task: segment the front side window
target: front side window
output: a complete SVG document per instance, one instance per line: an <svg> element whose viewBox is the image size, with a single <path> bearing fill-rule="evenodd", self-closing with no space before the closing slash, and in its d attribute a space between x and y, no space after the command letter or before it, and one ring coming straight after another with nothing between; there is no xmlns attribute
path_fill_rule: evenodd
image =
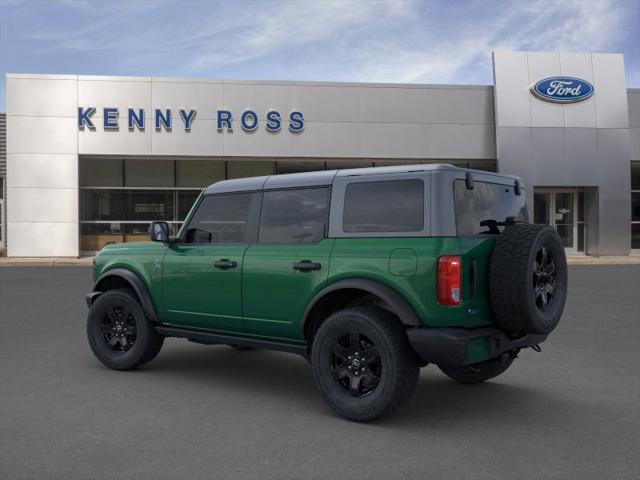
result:
<svg viewBox="0 0 640 480"><path fill-rule="evenodd" d="M355 233L366 232L370 233L381 232L421 232L424 228L424 182L420 179L360 182L350 184L346 187L343 220L343 231L347 233Z"/></svg>
<svg viewBox="0 0 640 480"><path fill-rule="evenodd" d="M234 193L206 196L202 199L189 223L186 233L185 243L208 244L249 243L255 241L256 223L259 201L259 193Z"/></svg>
<svg viewBox="0 0 640 480"><path fill-rule="evenodd" d="M307 188L270 191L264 191L259 233L259 243L285 243L289 244L302 243L309 243L318 241L324 237L329 199L329 188Z"/></svg>
<svg viewBox="0 0 640 480"><path fill-rule="evenodd" d="M454 180L455 209L457 234L463 236L490 233L489 227L481 225L481 221L494 220L498 222L504 222L509 216L522 216L526 221L528 217L526 207L526 194L523 189L520 195L516 195L513 186L475 181L473 189L467 189L465 180Z"/></svg>

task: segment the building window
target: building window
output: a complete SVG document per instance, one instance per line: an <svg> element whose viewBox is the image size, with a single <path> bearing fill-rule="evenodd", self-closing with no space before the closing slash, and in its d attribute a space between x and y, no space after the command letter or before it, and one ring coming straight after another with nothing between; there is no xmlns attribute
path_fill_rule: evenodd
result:
<svg viewBox="0 0 640 480"><path fill-rule="evenodd" d="M640 162L636 161L631 163L631 248L635 250L640 249Z"/></svg>
<svg viewBox="0 0 640 480"><path fill-rule="evenodd" d="M225 178L226 163L220 160L193 160L94 158L81 158L79 175L80 181L80 243L82 252L96 252L109 243L143 241L149 239L148 228L152 221L167 221L170 225L172 234L176 235L202 188Z"/></svg>

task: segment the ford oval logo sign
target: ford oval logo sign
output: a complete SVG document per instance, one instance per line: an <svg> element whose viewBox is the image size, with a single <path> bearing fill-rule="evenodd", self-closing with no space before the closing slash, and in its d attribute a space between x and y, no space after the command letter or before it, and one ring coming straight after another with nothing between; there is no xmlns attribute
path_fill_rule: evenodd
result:
<svg viewBox="0 0 640 480"><path fill-rule="evenodd" d="M531 90L534 95L539 98L546 101L560 103L570 103L582 101L592 96L594 92L594 88L592 84L579 78L558 76L560 77L552 77L543 79L531 86Z"/></svg>

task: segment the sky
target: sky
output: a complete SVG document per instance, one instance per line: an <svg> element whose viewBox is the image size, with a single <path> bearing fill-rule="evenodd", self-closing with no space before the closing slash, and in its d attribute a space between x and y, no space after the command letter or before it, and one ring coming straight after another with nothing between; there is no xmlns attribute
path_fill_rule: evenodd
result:
<svg viewBox="0 0 640 480"><path fill-rule="evenodd" d="M497 50L615 52L624 53L627 85L640 88L640 0L474 0L371 0L367 1L301 0L278 1L120 0L0 0L0 112L5 108L4 73L41 73L188 77L203 78L421 83L492 84L491 52Z"/></svg>

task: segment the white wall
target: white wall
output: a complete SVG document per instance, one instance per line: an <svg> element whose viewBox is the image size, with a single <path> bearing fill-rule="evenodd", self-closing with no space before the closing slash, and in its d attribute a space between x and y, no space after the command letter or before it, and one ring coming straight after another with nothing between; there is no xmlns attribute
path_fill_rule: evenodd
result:
<svg viewBox="0 0 640 480"><path fill-rule="evenodd" d="M79 251L78 238L78 138L76 125L77 81L76 76L52 76L8 75L6 80L7 94L7 252L9 256L77 256Z"/></svg>
<svg viewBox="0 0 640 480"><path fill-rule="evenodd" d="M495 159L492 88L488 87L339 83L232 81L139 77L110 77L78 76L78 106L98 108L93 118L97 129L79 131L79 154L166 155L186 155L242 157L404 158ZM256 111L264 124L264 116L271 109L279 111L284 120L293 109L304 113L305 131L299 134L291 134L284 123L280 133L269 133L262 126L253 133L244 132L239 125L239 115L248 108ZM171 109L174 126L171 132L156 131L153 125L155 108ZM126 113L129 108L145 108L145 131L128 131ZM102 127L102 111L103 107L117 107L120 111L120 129L106 132ZM219 133L216 129L216 112L219 108L230 110L234 115L234 132ZM191 132L185 132L179 113L180 108L198 110Z"/></svg>
<svg viewBox="0 0 640 480"><path fill-rule="evenodd" d="M7 79L7 219L9 256L75 256L79 255L78 208L78 155L180 156L289 158L444 159L495 159L493 96L491 87L299 82L228 81L166 78L37 75L8 74ZM269 133L264 128L264 117L270 109L280 111L284 121L292 110L303 111L306 129L298 134L289 133L285 122L279 133ZM248 108L255 110L262 119L262 126L253 133L243 132L238 121L240 114ZM155 108L171 109L174 125L172 132L156 131L153 124ZM217 109L230 109L236 119L233 132L218 132L216 128ZM127 129L127 108L144 108L146 128L142 131ZM77 124L77 107L96 107L96 114L92 118L96 128L79 130ZM105 131L102 124L102 110L106 106L120 109L119 129ZM191 131L185 131L179 115L179 108L198 110Z"/></svg>

